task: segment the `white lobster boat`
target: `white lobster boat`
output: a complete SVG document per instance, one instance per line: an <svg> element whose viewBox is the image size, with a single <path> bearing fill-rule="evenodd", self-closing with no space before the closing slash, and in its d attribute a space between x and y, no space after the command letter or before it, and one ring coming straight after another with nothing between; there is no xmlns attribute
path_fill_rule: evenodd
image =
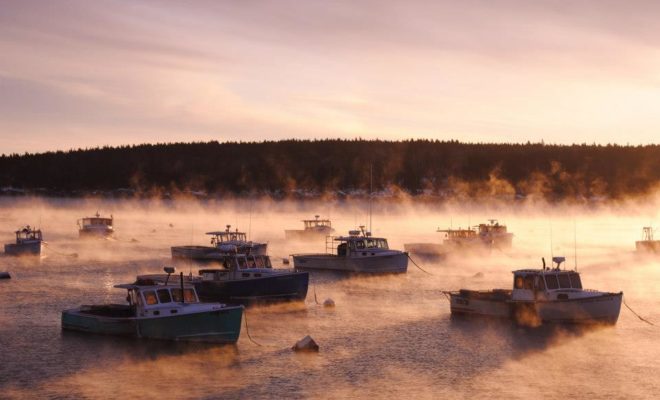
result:
<svg viewBox="0 0 660 400"><path fill-rule="evenodd" d="M653 228L649 226L650 227L643 227L642 236L642 240L634 242L636 246L636 251L640 253L660 253L660 240L654 240L653 233Z"/></svg>
<svg viewBox="0 0 660 400"><path fill-rule="evenodd" d="M326 253L316 254L296 254L292 255L295 269L308 270L331 270L355 273L378 274L406 273L408 264L408 253L397 250L389 249L387 239L374 237L361 226L359 230L349 231L349 236L329 237L326 243Z"/></svg>
<svg viewBox="0 0 660 400"><path fill-rule="evenodd" d="M32 228L28 225L21 229L16 231L15 230L16 239L15 243L5 244L5 254L14 256L31 255L39 256L41 253L45 242L44 242L41 230Z"/></svg>
<svg viewBox="0 0 660 400"><path fill-rule="evenodd" d="M77 221L79 228L79 238L105 238L112 237L114 233L113 222L113 216L107 217L103 217L102 218L98 211L93 217L86 217Z"/></svg>
<svg viewBox="0 0 660 400"><path fill-rule="evenodd" d="M490 291L479 291L462 289L456 292L449 292L451 313L455 315L473 315L512 319L522 325L537 326L543 323L596 323L615 324L619 316L623 293L615 293L584 289L578 271L560 270L560 264L565 261L565 257L554 257L553 261L557 264L554 268L545 268L545 261L543 269L525 269L513 271L514 283L512 290L498 289Z"/></svg>
<svg viewBox="0 0 660 400"><path fill-rule="evenodd" d="M313 240L327 237L325 236L331 235L335 232L329 219L319 219L320 215L315 215L315 219L303 220L304 226L304 230L285 230L285 238L288 240Z"/></svg>

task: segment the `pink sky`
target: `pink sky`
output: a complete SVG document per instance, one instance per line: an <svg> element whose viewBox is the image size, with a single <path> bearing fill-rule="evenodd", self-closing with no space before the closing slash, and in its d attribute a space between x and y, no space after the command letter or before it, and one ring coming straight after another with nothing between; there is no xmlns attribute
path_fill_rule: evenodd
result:
<svg viewBox="0 0 660 400"><path fill-rule="evenodd" d="M605 143L642 144L658 142L660 123L660 1L529 1L525 0L481 1L249 1L112 1L26 1L0 0L0 154L151 142L355 137L390 139L425 138L487 142Z"/></svg>

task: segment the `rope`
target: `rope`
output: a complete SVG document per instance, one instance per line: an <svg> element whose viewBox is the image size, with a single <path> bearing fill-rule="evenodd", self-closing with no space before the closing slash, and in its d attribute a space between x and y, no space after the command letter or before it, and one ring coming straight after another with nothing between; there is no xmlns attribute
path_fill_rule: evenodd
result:
<svg viewBox="0 0 660 400"><path fill-rule="evenodd" d="M252 338L249 332L249 328L247 318L247 313L245 309L244 309L243 313L244 317L246 332L248 337L250 341L258 346L262 347L263 346L254 340Z"/></svg>
<svg viewBox="0 0 660 400"><path fill-rule="evenodd" d="M425 273L429 275L433 275L433 274L427 271L422 268L416 263L414 261L410 256L411 255L407 254L408 259L419 269Z"/></svg>
<svg viewBox="0 0 660 400"><path fill-rule="evenodd" d="M78 257L78 253L72 253L66 254L68 253L62 253L52 249L48 243L47 242L43 242L45 246L46 247L47 247L54 253L58 255L64 256L77 258Z"/></svg>
<svg viewBox="0 0 660 400"><path fill-rule="evenodd" d="M638 314L629 306L627 304L625 301L625 299L621 299L623 300L623 304L636 316L642 321L652 326L656 326L653 323L642 317Z"/></svg>
<svg viewBox="0 0 660 400"><path fill-rule="evenodd" d="M314 296L314 300L317 305L318 305L322 304L318 302L317 298L316 289L316 285L313 285Z"/></svg>

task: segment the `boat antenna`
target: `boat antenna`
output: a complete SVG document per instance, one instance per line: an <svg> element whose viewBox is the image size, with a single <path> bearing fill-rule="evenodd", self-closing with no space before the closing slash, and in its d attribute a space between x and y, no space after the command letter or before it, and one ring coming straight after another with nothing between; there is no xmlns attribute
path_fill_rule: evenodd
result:
<svg viewBox="0 0 660 400"><path fill-rule="evenodd" d="M249 214L249 219L248 230L247 239L250 240L251 234L251 220L252 212L253 200L251 195L250 199Z"/></svg>
<svg viewBox="0 0 660 400"><path fill-rule="evenodd" d="M370 164L370 182L369 203L369 232L372 232L372 205L373 185L373 164L374 163Z"/></svg>
<svg viewBox="0 0 660 400"><path fill-rule="evenodd" d="M550 219L549 223L550 229L550 250L551 260L553 260L554 259L553 254L553 246L552 229L552 223Z"/></svg>
<svg viewBox="0 0 660 400"><path fill-rule="evenodd" d="M578 270L577 257L577 249L576 230L576 220L574 219L574 262L574 268L576 272Z"/></svg>
<svg viewBox="0 0 660 400"><path fill-rule="evenodd" d="M181 296L181 302L182 304L185 302L184 295L184 289L183 276L183 272L180 272L180 278Z"/></svg>

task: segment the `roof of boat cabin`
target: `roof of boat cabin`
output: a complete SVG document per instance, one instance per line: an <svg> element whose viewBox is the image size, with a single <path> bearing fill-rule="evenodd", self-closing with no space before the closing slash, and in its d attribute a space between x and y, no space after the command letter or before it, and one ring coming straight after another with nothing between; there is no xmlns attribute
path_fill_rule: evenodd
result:
<svg viewBox="0 0 660 400"><path fill-rule="evenodd" d="M350 236L338 236L333 238L334 240L341 241L352 241L368 239L384 240L388 240L386 238L380 237L369 236L357 235L352 235Z"/></svg>
<svg viewBox="0 0 660 400"><path fill-rule="evenodd" d="M229 231L231 232L223 231L212 231L210 232L206 232L207 235L221 235L240 234L245 235L245 232L235 231Z"/></svg>
<svg viewBox="0 0 660 400"><path fill-rule="evenodd" d="M182 286L177 282L176 284L173 282L166 285L161 283L154 282L154 284L147 285L147 284L142 285L134 284L120 284L114 285L115 288L124 289L140 289L138 290L146 289L150 289L159 288L157 289L166 288L179 288ZM184 288L195 288L191 284L184 283Z"/></svg>
<svg viewBox="0 0 660 400"><path fill-rule="evenodd" d="M547 274L554 273L552 274L563 273L578 273L577 271L573 270L560 270L552 268L548 268L544 269L525 269L515 270L511 272L514 274Z"/></svg>

